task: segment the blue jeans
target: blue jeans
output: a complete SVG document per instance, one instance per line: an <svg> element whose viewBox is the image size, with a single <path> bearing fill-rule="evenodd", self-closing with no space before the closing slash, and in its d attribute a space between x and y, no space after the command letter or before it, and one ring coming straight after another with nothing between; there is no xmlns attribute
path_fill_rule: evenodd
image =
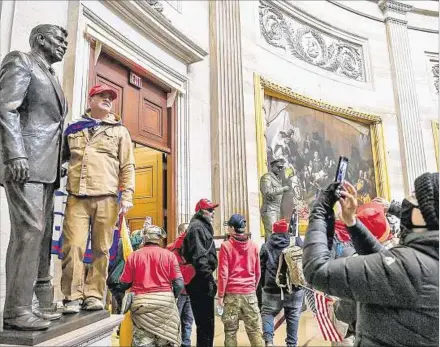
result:
<svg viewBox="0 0 440 347"><path fill-rule="evenodd" d="M274 318L284 307L284 312L287 325L287 337L285 342L288 347L293 347L297 346L297 335L299 324L299 320L301 312L304 292L303 290L297 290L290 294L284 294L284 300L281 300L281 294L271 294L263 291L262 300L262 313L263 337L266 343L273 343L274 329Z"/></svg>
<svg viewBox="0 0 440 347"><path fill-rule="evenodd" d="M191 346L191 339L192 325L194 319L189 296L185 294L181 294L178 299L177 304L181 321L182 346Z"/></svg>

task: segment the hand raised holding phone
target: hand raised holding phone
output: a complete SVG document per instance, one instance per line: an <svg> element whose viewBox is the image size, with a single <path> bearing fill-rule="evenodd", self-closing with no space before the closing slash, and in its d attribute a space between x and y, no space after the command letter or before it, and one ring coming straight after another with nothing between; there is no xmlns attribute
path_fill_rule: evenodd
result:
<svg viewBox="0 0 440 347"><path fill-rule="evenodd" d="M348 226L353 226L356 222L356 212L358 207L357 196L357 192L354 186L348 182L343 182L342 187L339 193L342 196L339 200L341 207L340 219Z"/></svg>

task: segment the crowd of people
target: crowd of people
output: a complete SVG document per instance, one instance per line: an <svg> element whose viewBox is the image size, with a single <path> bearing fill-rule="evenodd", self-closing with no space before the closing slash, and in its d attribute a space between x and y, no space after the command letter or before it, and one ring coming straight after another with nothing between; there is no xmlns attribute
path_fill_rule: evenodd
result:
<svg viewBox="0 0 440 347"><path fill-rule="evenodd" d="M218 205L206 199L201 199L189 224L180 226L178 240L164 248L165 232L161 227L146 223L143 228L130 234L134 252L109 269L109 251L113 238L115 221L132 207L135 179L133 147L128 130L122 125L121 117L112 113L112 105L118 94L109 86L97 85L91 88L88 95L89 109L63 131L68 105L51 64L62 61L67 48L67 31L62 27L44 24L33 28L30 35L31 53L13 51L4 57L0 70L0 127L3 139L1 147L2 160L1 181L5 189L12 224L6 262L6 296L3 317L3 328L30 331L47 330L61 315L54 306L50 272L50 243L53 230L53 195L67 171L67 199L63 229L61 290L64 296L62 312L67 314L104 309L103 300L107 285L123 313L130 311L133 324L132 346L189 346L193 320L197 328L197 347L210 347L214 345L215 322L215 302L224 327L226 346L236 346L239 321L243 321L252 347L274 345L274 317L284 309L287 333L286 346L297 346L298 328L306 288L311 288L333 298L335 318L347 326L342 343L358 346L420 346L433 347L439 345L438 266L439 228L439 174L425 173L414 180L414 192L399 204L390 204L379 198L372 206L358 206L359 201L366 202L373 179L372 164L360 168L357 150L352 147L353 166L347 177L356 184L331 182L329 173L335 164L332 144L314 133L297 146L291 132L283 134L284 140L269 156L272 172L265 177L263 187L266 192L263 221L266 231L266 242L260 249L250 238L245 218L239 214L232 215L228 222L228 233L217 254L212 223ZM295 231L291 221L278 220L282 194L298 184L304 191L320 182L320 192L313 203L304 242ZM390 241L390 228L385 217L386 211L400 217L400 239L397 245ZM92 261L85 276L83 272L84 254L89 234L91 239ZM283 186L278 174L284 169L284 161L292 179L290 186ZM31 305L34 292L38 300L38 308ZM272 160L280 155L286 159Z"/></svg>
<svg viewBox="0 0 440 347"><path fill-rule="evenodd" d="M414 195L403 200L402 204L389 206L383 199L359 207L358 184L332 183L318 194L311 208L308 228L304 242L292 225L295 219L266 221L266 243L260 248L251 240L243 215L235 214L229 218L227 235L217 254L212 222L218 205L207 199L200 199L195 208L195 213L188 225L179 225L179 238L165 249L166 232L160 227L147 222L143 229L132 233L132 240L136 250L107 277L108 251L113 233L112 226L117 215L123 216L132 206L134 179L133 154L128 131L122 126L118 117L109 113L116 95L108 87L96 86L89 91L89 108L81 120L68 126L65 132L64 160L69 161L67 189L69 193L63 230L63 271L61 283L64 298L64 313L75 313L81 310L101 310L106 282L123 312L130 309L133 325L132 346L189 346L193 320L197 328L197 346L213 346L214 340L216 307L223 323L226 346L236 346L239 321L243 319L251 346L271 346L274 342L274 318L283 309L286 322L286 346L297 346L299 320L303 307L306 286L335 298L335 314L349 326L344 335L347 344L354 338L356 346L433 346L438 344L438 174L425 174L416 179ZM93 260L83 287L80 267L91 219ZM390 248L390 228L385 216L386 209L401 219L400 245ZM295 256L296 262L292 263L292 254L303 248L303 264L299 266L305 282L292 281L292 264L300 265L301 256ZM279 170L288 169L281 160L276 160ZM121 189L119 209L115 195ZM102 198L103 189L112 190ZM116 149L119 154L117 158L111 155ZM340 206L335 216L335 204ZM99 163L99 170L93 163Z"/></svg>
<svg viewBox="0 0 440 347"><path fill-rule="evenodd" d="M214 346L215 299L217 295L217 314L221 315L225 336L224 346L237 346L237 334L240 319L244 324L251 346L272 346L274 342L274 318L284 309L287 335L286 346L298 345L298 326L303 307L305 288L313 288L333 298L335 320L345 323L343 341L333 342L335 346L438 346L438 221L439 215L438 174L425 173L416 179L414 193L400 204L378 199L372 203L359 206L356 188L348 182L331 184L317 198L313 206L304 243L301 238L291 232L292 228L285 220L276 221L272 227L272 233L259 250L247 231L245 218L236 213L228 221L228 233L217 255L212 224L217 205L206 199L201 200L196 204L195 214L188 225L180 225L178 239L165 250L159 247L159 240L165 236L162 229L148 224L141 232L146 246L130 255L120 280L126 290L130 286L134 296L131 312L134 325L133 346L190 346L191 326L194 318L197 329L197 346ZM303 273L306 283L305 287L289 282L289 262L282 257L292 247L303 248ZM390 212L400 217L402 229L398 245L390 241L392 236L385 214ZM345 238L350 240L341 252L335 252L335 240ZM262 297L258 298L257 291L259 284L262 288ZM335 215L334 204L339 204L339 212Z"/></svg>

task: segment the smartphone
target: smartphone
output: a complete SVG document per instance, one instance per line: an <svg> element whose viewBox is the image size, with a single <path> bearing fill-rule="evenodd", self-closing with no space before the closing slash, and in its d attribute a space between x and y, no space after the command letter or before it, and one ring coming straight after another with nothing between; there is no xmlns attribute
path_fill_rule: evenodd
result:
<svg viewBox="0 0 440 347"><path fill-rule="evenodd" d="M346 175L348 167L348 158L340 155L336 173L335 182L336 182L340 183L345 180Z"/></svg>

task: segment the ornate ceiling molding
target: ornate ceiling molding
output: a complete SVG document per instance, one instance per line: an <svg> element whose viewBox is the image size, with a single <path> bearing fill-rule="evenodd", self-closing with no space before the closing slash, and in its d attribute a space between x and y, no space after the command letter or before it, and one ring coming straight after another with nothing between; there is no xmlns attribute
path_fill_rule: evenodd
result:
<svg viewBox="0 0 440 347"><path fill-rule="evenodd" d="M283 53L289 57L331 72L342 77L361 82L367 82L364 45L366 41L354 36L350 41L350 33L345 33L339 37L333 33L341 30L325 30L326 24L304 14L296 16L291 12L284 9L284 4L277 2L260 0L259 12L260 32L265 41L274 49ZM290 9L297 11L294 7Z"/></svg>
<svg viewBox="0 0 440 347"><path fill-rule="evenodd" d="M171 22L161 13L146 1L136 1L132 0L120 1L111 1L101 0L102 3L114 10L126 20L143 33L147 37L168 52L187 64L191 64L203 60L208 54L205 50L198 45L192 40L171 24Z"/></svg>
<svg viewBox="0 0 440 347"><path fill-rule="evenodd" d="M412 11L413 7L413 6L405 4L401 2L390 0L381 0L378 5L382 12L388 11L395 12L401 14L405 14Z"/></svg>

